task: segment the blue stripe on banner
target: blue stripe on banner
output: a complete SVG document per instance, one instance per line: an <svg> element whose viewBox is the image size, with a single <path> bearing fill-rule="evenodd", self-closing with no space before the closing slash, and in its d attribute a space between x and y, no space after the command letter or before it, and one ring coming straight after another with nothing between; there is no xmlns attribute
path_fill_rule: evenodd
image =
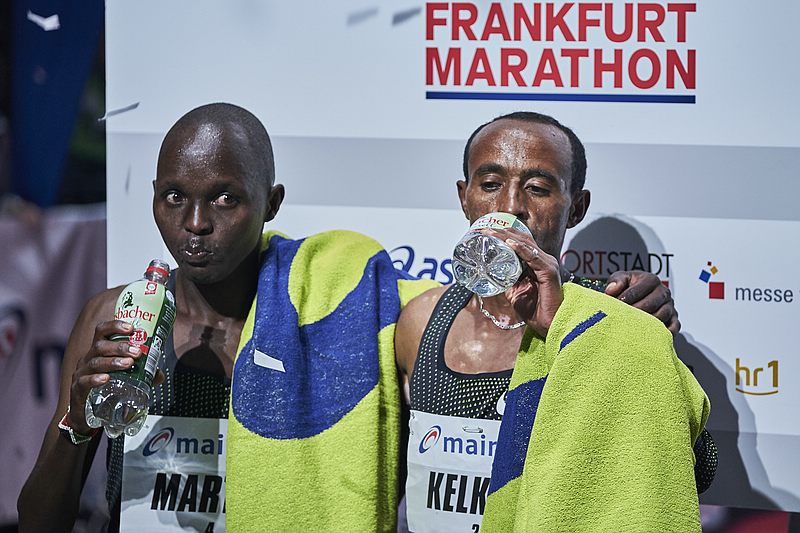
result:
<svg viewBox="0 0 800 533"><path fill-rule="evenodd" d="M587 94L565 93L516 93L494 92L460 92L438 91L426 91L426 99L431 100L514 100L547 101L592 102L660 103L681 104L696 104L696 95L663 95L641 94Z"/></svg>
<svg viewBox="0 0 800 533"><path fill-rule="evenodd" d="M564 347L574 340L589 328L596 324L606 316L605 312L599 311L579 324L568 334L562 339L560 346L559 351L564 349Z"/></svg>

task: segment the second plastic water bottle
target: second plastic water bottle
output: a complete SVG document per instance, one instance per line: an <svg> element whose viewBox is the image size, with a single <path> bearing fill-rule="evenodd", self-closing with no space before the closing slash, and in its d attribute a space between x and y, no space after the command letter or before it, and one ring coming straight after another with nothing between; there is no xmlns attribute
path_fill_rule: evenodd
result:
<svg viewBox="0 0 800 533"><path fill-rule="evenodd" d="M123 433L130 436L136 435L144 424L149 408L149 397L152 383L162 351L173 326L176 313L174 295L165 287L169 276L169 264L159 260L152 260L143 278L125 287L117 300L114 318L131 323L134 329L127 342L140 346L142 354L129 370L110 372L111 379L103 385L92 389L86 400L85 413L87 424L94 428L104 427L106 434L113 439ZM111 340L125 340L125 337L112 337Z"/></svg>

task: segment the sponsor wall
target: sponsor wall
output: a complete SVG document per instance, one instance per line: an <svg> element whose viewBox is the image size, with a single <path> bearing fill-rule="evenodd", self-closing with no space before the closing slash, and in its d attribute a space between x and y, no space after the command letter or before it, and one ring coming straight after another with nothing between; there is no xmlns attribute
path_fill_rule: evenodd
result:
<svg viewBox="0 0 800 533"><path fill-rule="evenodd" d="M578 275L604 278L616 269L647 270L657 274L674 293L683 328L676 347L709 392L713 407L709 425L720 447L720 472L704 503L800 511L800 459L792 452L800 443L800 428L792 415L800 403L796 350L791 333L800 303L797 275L800 215L793 200L800 195L796 169L800 160L800 107L790 91L800 82L800 64L786 56L800 4L786 0L775 2L767 9L749 2L411 2L400 5L350 0L324 4L308 2L125 2L107 1L108 283L112 286L138 277L149 258L166 255L149 211L158 146L169 126L185 111L210 101L227 101L247 107L262 119L273 138L278 180L287 186L287 197L274 226L295 237L337 227L368 233L383 243L401 269L447 283L453 279L448 254L467 226L456 197L464 141L478 124L515 109L550 113L572 128L586 143L589 168L586 185L593 193L589 219L569 233L561 260Z"/></svg>

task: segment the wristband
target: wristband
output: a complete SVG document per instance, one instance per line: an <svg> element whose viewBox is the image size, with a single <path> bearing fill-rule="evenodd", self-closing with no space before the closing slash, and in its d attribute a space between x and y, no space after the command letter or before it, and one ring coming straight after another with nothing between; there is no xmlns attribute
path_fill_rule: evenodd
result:
<svg viewBox="0 0 800 533"><path fill-rule="evenodd" d="M92 430L88 436L80 434L73 430L68 424L68 417L70 410L68 405L65 415L58 424L58 428L61 434L66 438L74 445L80 445L90 441L99 432L99 428Z"/></svg>

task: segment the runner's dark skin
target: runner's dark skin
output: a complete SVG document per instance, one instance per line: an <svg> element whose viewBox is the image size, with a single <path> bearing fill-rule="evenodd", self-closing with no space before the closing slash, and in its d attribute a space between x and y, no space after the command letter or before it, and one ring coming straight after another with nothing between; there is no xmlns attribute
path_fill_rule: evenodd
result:
<svg viewBox="0 0 800 533"><path fill-rule="evenodd" d="M282 185L274 185L271 153L268 164L254 160L254 149L237 107L214 103L184 116L168 133L162 145L154 187L153 214L163 239L177 263L176 294L177 315L173 335L176 354L183 364L209 374L230 377L242 327L255 295L261 234L264 223L274 219L285 193ZM68 423L79 435L91 432L84 419L84 404L90 389L106 382L111 371L130 367L140 354L126 343L108 340L113 335L130 334L129 324L109 319L122 286L99 293L87 302L70 335L64 358L58 403L52 420L47 429L37 462L18 499L20 531L70 531L76 518L81 490L101 437L97 435L90 443L75 446L58 433L57 424L69 407Z"/></svg>

